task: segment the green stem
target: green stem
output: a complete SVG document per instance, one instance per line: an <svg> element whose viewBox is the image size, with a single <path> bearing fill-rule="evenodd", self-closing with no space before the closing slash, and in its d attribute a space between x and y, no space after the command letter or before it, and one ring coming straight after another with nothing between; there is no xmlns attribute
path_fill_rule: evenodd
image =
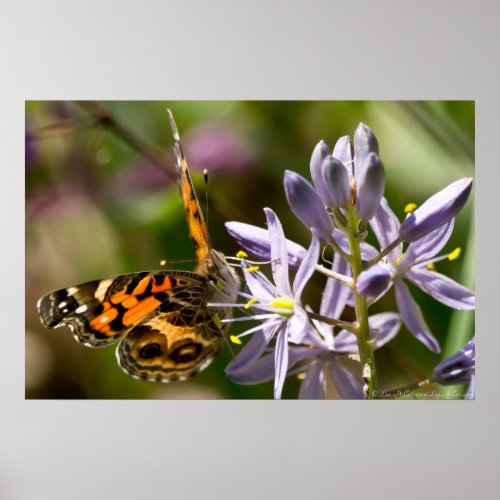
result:
<svg viewBox="0 0 500 500"><path fill-rule="evenodd" d="M361 364L363 368L363 378L365 379L367 387L365 392L368 399L376 399L378 395L376 375L376 370L374 358L374 346L369 335L368 310L365 296L358 293L356 285L358 277L363 270L363 265L361 256L360 243L357 238L359 220L355 212L354 206L350 205L347 210L348 228L348 239L351 256L351 262L354 285L353 289L355 310L358 327L356 333Z"/></svg>

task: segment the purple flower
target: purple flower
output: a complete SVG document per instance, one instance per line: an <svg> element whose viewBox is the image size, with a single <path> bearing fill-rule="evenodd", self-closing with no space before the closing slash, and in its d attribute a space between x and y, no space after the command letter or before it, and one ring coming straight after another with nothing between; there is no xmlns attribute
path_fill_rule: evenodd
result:
<svg viewBox="0 0 500 500"><path fill-rule="evenodd" d="M468 383L472 383L475 372L475 338L473 338L460 350L437 365L434 369L433 377L435 381L444 386Z"/></svg>
<svg viewBox="0 0 500 500"><path fill-rule="evenodd" d="M36 162L37 156L36 139L30 128L26 125L25 136L25 168L29 168Z"/></svg>
<svg viewBox="0 0 500 500"><path fill-rule="evenodd" d="M319 255L320 246L317 232L312 229L312 242L298 269L292 285L290 285L288 270L288 255L286 242L280 221L270 208L265 209L269 232L274 285L260 272L245 272L246 283L251 293L250 307L264 312L264 314L256 315L247 319L265 319L262 324L241 334L255 333L252 338L226 368L226 373L230 379L243 383L242 380L252 384L245 376L249 366L260 363L259 358L271 340L276 337L274 356L275 381L274 394L275 400L280 398L289 363L289 342L298 344L303 341L311 327L307 314L301 303L301 296L304 288L315 269Z"/></svg>
<svg viewBox="0 0 500 500"><path fill-rule="evenodd" d="M402 320L410 332L433 352L440 352L439 345L426 324L419 307L411 296L409 291L402 279L408 279L424 291L440 302L452 308L463 310L470 310L475 308L475 299L474 292L440 273L426 269L428 264L447 258L451 255L435 257L438 252L445 246L453 229L454 221L450 220L446 224L416 240L409 245L404 254L402 244L397 245L378 266L376 270L370 269L364 272L358 277L358 282L367 290L378 285L369 283L372 278L380 284L383 275L388 276L380 269L384 269L390 275L395 288L396 299ZM376 215L370 222L372 228L382 248L386 248L398 237L400 225L399 221L388 205L386 200L382 199Z"/></svg>
<svg viewBox="0 0 500 500"><path fill-rule="evenodd" d="M252 225L234 221L230 221L225 224L228 233L237 241L238 245L247 251L256 258L263 261L267 261L271 260L271 246L269 233L267 229ZM289 268L296 271L306 254L306 249L298 244L287 239L285 240L287 251Z"/></svg>
<svg viewBox="0 0 500 500"><path fill-rule="evenodd" d="M383 166L378 155L378 143L370 128L361 123L356 130L354 138L354 159L353 161L350 141L347 135L338 140L331 155L328 147L322 140L318 143L313 152L310 165L311 175L319 197L325 206L332 207L345 207L351 199L351 184L356 187L356 210L359 217L369 220L373 217L384 192L385 186L385 175ZM289 199L292 209L303 223L305 210L294 209Z"/></svg>
<svg viewBox="0 0 500 500"><path fill-rule="evenodd" d="M405 219L400 228L399 235L402 240L408 242L413 242L449 222L461 209L465 204L470 194L472 187L472 178L463 178L452 183L431 197Z"/></svg>

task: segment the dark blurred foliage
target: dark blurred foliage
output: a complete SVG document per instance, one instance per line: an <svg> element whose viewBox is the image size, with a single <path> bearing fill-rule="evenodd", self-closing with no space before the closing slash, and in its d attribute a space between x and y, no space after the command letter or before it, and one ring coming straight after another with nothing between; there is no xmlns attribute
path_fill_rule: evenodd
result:
<svg viewBox="0 0 500 500"><path fill-rule="evenodd" d="M407 202L422 203L425 199L457 178L474 175L474 102L299 101L281 102L116 102L101 103L119 126L73 102L26 102L26 398L271 398L273 385L239 386L227 381L222 371L231 357L227 349L219 359L190 382L159 384L131 379L115 364L114 347L93 350L76 344L67 328L53 331L42 328L37 316L36 300L52 290L95 279L144 270L159 269L162 258L173 262L194 257L175 180L170 127L165 108L171 108L177 121L202 206L205 206L205 188L200 170L209 169L208 185L209 225L214 246L228 255L239 250L224 230L225 220L237 220L264 226L263 206L271 206L282 219L287 237L307 247L310 237L288 208L283 191L283 170L292 169L309 179L309 158L316 143L323 138L331 148L340 135L352 135L359 121L370 126L378 138L387 181L386 198L401 219ZM428 377L442 356L433 355L402 328L396 339L376 353L381 388L392 388ZM430 327L443 346L443 356L460 348L473 335L474 315L470 312L454 312L411 286ZM474 288L473 195L457 220L456 229L444 252L461 245L463 252L460 261L438 263L437 269L467 286ZM312 281L305 296L307 302L318 304L322 279ZM396 309L392 290L373 308L373 312ZM296 398L299 381L288 379L283 397ZM193 264L175 264L173 268L192 269ZM155 156L168 164L168 170L155 160Z"/></svg>

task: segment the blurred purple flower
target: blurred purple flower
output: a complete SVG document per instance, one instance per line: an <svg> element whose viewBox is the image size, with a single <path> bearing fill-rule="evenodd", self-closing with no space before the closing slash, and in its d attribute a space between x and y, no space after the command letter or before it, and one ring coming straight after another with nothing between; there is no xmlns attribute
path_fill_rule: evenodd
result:
<svg viewBox="0 0 500 500"><path fill-rule="evenodd" d="M186 152L186 157L189 158L190 165L195 169L202 170L206 168L211 172L220 172L226 175L239 175L254 164L256 155L255 154L254 148L250 142L242 133L222 124L210 123L209 122L192 129L187 133L184 140Z"/></svg>
<svg viewBox="0 0 500 500"><path fill-rule="evenodd" d="M475 338L473 338L460 350L437 365L434 369L433 377L435 381L444 386L468 383L472 383L472 378L475 373Z"/></svg>
<svg viewBox="0 0 500 500"><path fill-rule="evenodd" d="M118 194L141 192L159 190L165 190L165 186L169 184L173 181L173 177L169 174L167 170L160 165L154 164L146 159L139 157L138 159L120 170L116 175L112 184L112 190Z"/></svg>
<svg viewBox="0 0 500 500"><path fill-rule="evenodd" d="M33 166L37 159L37 153L36 140L35 136L31 130L28 125L26 125L25 134L25 169Z"/></svg>

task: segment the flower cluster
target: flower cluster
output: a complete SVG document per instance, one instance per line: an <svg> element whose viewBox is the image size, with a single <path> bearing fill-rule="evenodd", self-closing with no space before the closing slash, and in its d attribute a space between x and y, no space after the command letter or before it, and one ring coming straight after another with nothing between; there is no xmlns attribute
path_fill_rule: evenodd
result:
<svg viewBox="0 0 500 500"><path fill-rule="evenodd" d="M287 201L294 214L310 232L311 242L308 249L285 238L283 228L276 214L269 208L264 209L268 229L235 222L226 223L229 234L253 257L270 263L272 280L244 256L241 261L248 290L239 294L245 301L234 305L246 313L238 319L258 322L237 337L251 336L226 369L227 377L240 384L254 384L274 379L274 398L280 399L285 379L296 374L302 379L299 398L326 398L328 382L342 398L374 398L379 394L373 351L394 338L403 323L412 335L434 353L440 353L440 346L427 325L421 310L405 282L409 281L446 306L461 310L475 309L475 293L433 269L433 264L442 259L452 260L458 256L459 249L444 255L438 255L449 240L457 214L466 203L472 187L472 178L457 180L430 198L419 207L407 206L407 217L401 223L384 197L385 174L377 140L369 127L361 123L356 130L352 146L348 135L339 139L332 150L321 140L313 150L310 165L312 184L295 172L285 171L284 185ZM462 351L437 365L431 381L445 385L471 382L475 373L474 340ZM309 280L319 273L327 277L317 311L302 302L302 293ZM369 308L393 287L398 311L369 315ZM325 245L334 250L333 262L327 263L321 256ZM345 307L354 308L355 321L342 320ZM371 228L377 240L379 249L365 242Z"/></svg>

